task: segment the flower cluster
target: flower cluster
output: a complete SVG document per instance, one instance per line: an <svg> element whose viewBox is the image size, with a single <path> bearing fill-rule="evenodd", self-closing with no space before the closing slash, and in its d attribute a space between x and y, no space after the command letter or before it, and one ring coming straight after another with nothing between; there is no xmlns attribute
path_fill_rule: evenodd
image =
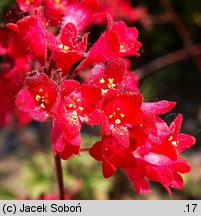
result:
<svg viewBox="0 0 201 216"><path fill-rule="evenodd" d="M128 56L139 56L139 51L141 44L138 40L138 30L134 27L128 27L124 21L113 21L112 16L107 14L107 28L100 36L95 43L89 46L87 29L89 25L94 24L94 18L102 16L104 9L98 10L98 4L96 0L69 1L65 0L44 0L41 6L42 0L16 0L26 15L15 23L7 23L7 30L2 30L2 35L11 37L8 44L4 44L2 39L0 50L2 55L6 57L7 61L12 61L13 68L5 71L7 77L11 77L16 82L16 76L20 77L21 81L17 83L21 89L17 95L15 102L20 111L29 114L34 120L42 122L52 118L52 129L51 136L54 154L65 160L71 156L80 154L81 139L80 132L83 123L90 125L101 125L102 136L101 141L96 142L89 150L90 155L102 163L102 170L105 178L112 177L119 167L124 170L133 184L137 193L148 193L150 190L147 179L161 183L169 193L171 187L179 189L183 187L182 173L190 172L190 166L187 161L180 157L180 153L195 143L194 137L179 132L183 116L178 115L169 126L158 116L168 112L175 106L175 102L170 102L165 100L151 103L143 101L143 97L140 93L138 87L138 79L135 73L129 70L129 63Z"/></svg>

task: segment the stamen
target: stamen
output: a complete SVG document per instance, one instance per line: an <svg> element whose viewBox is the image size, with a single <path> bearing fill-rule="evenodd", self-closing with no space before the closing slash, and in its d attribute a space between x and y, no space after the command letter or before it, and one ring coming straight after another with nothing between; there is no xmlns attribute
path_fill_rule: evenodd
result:
<svg viewBox="0 0 201 216"><path fill-rule="evenodd" d="M113 78L109 78L108 80L109 84L113 84L114 80Z"/></svg>
<svg viewBox="0 0 201 216"><path fill-rule="evenodd" d="M173 141L171 142L173 146L177 147L177 142L175 141Z"/></svg>
<svg viewBox="0 0 201 216"><path fill-rule="evenodd" d="M101 85L102 84L106 82L105 81L102 77L100 80Z"/></svg>
<svg viewBox="0 0 201 216"><path fill-rule="evenodd" d="M115 122L116 124L120 124L121 122L121 120L120 119L116 119Z"/></svg>
<svg viewBox="0 0 201 216"><path fill-rule="evenodd" d="M35 99L37 100L35 101L40 101L41 100L41 96L40 95L36 95Z"/></svg>
<svg viewBox="0 0 201 216"><path fill-rule="evenodd" d="M44 109L46 108L44 104L42 102L40 106L40 107Z"/></svg>
<svg viewBox="0 0 201 216"><path fill-rule="evenodd" d="M173 139L173 137L171 135L168 140L168 141L172 141Z"/></svg>

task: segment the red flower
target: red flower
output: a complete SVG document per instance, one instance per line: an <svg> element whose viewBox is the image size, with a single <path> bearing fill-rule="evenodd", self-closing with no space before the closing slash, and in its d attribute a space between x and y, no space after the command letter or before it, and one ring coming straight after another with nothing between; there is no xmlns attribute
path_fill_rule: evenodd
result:
<svg viewBox="0 0 201 216"><path fill-rule="evenodd" d="M129 140L129 133L128 128L132 128L132 127L135 123L135 117L140 111L140 110L142 103L142 97L140 94L128 93L113 95L109 92L108 93L103 104L103 121L102 130L107 134L111 134L124 146L128 146Z"/></svg>
<svg viewBox="0 0 201 216"><path fill-rule="evenodd" d="M99 124L100 122L99 104L101 97L101 90L97 87L92 85L86 84L81 85L76 81L69 80L65 80L62 84L61 89L61 93L62 101L65 105L65 110L70 112L77 113L76 115L78 115L80 119L86 123L91 124ZM98 116L99 113L99 118Z"/></svg>
<svg viewBox="0 0 201 216"><path fill-rule="evenodd" d="M27 16L18 21L16 25L14 24L7 24L7 28L8 27L12 30L18 33L22 40L28 51L34 54L37 60L43 65L45 65L47 44L48 33L45 29L45 24L42 19L40 12L41 11L37 11L37 13L33 15L29 16Z"/></svg>
<svg viewBox="0 0 201 216"><path fill-rule="evenodd" d="M101 90L94 86L86 84L81 86L77 81L65 80L61 86L61 99L56 108L54 112L53 119L52 139L53 147L54 151L59 153L62 158L66 159L73 154L79 154L80 144L81 144L81 140L79 136L80 131L82 122L90 124L99 124L101 119L100 118L100 114L97 110L97 105L100 99L101 95ZM93 94L89 93L93 92Z"/></svg>
<svg viewBox="0 0 201 216"><path fill-rule="evenodd" d="M186 134L180 133L179 133L181 125L182 119L182 115L178 115L175 119L171 124L169 128L166 123L160 119L158 117L156 127L157 125L157 138L159 139L154 139L152 145L152 151L157 153L161 153L173 159L174 160L178 158L178 154L183 151L190 147L195 143L195 139L191 136Z"/></svg>
<svg viewBox="0 0 201 216"><path fill-rule="evenodd" d="M141 43L137 40L138 36L138 32L136 28L132 27L127 27L125 23L123 22L117 22L113 23L112 17L108 17L108 26L107 30L103 33L97 41L91 48L88 54L88 56L82 63L79 67L79 69L81 69L89 66L95 63L100 63L108 61L115 58L127 56L131 55L138 56L139 56L138 52L140 47L141 47Z"/></svg>
<svg viewBox="0 0 201 216"><path fill-rule="evenodd" d="M108 92L108 90L113 89L117 89L121 91L132 91L137 92L138 90L137 85L138 81L135 74L131 72L127 72L126 69L126 64L124 60L124 59L119 58L111 61L110 61L106 67L103 64L99 64L95 65L91 72L90 82L93 83L101 88L104 94Z"/></svg>
<svg viewBox="0 0 201 216"><path fill-rule="evenodd" d="M106 92L110 89L118 89L120 84L122 81L124 77L125 71L126 70L125 63L123 59L116 59L111 61L110 61L106 67L103 65L96 65L91 72L91 81L95 84L101 88L103 93L108 93Z"/></svg>
<svg viewBox="0 0 201 216"><path fill-rule="evenodd" d="M183 180L180 174L181 173L183 174L188 172L192 169L191 168L187 161L180 157L176 160L172 160L169 158L163 155L158 155L154 153L150 153L143 158L136 158L136 167L129 169L125 169L126 172L128 176L135 188L138 194L143 193L150 193L150 189L148 184L147 182L148 178L149 180L158 182L163 185L168 192L171 193L171 191L169 187L180 189L183 187Z"/></svg>
<svg viewBox="0 0 201 216"><path fill-rule="evenodd" d="M151 138L156 136L156 123L154 114L150 112L145 112L141 110L140 112L136 113L135 117L135 121L133 127L129 128L130 141L130 145L134 146L136 145L137 146L136 153L142 156L147 154L151 151L152 147L151 145L152 141Z"/></svg>
<svg viewBox="0 0 201 216"><path fill-rule="evenodd" d="M110 177L116 172L117 168L121 167L124 168L130 168L135 166L135 158L133 154L126 148L121 145L115 138L110 135L108 136L105 135L102 137L102 141L97 142L91 147L89 151L90 155L96 159L97 160L102 161L102 166L103 176L106 178Z"/></svg>
<svg viewBox="0 0 201 216"><path fill-rule="evenodd" d="M57 90L58 92L57 86L53 80L49 79L46 75L41 73L33 72L26 78L25 83L25 89L22 89L18 94L16 100L16 104L18 108L22 111L27 112L29 112L32 118L38 121L44 121L48 118L52 111L55 105L57 97Z"/></svg>
<svg viewBox="0 0 201 216"><path fill-rule="evenodd" d="M53 50L53 58L56 62L57 67L61 69L63 73L67 73L75 63L83 57L84 57L86 48L87 46L87 40L88 34L85 34L81 41L78 40L78 34L74 24L70 23L67 23L61 30L57 40L55 37L55 41L51 41L51 47Z"/></svg>
<svg viewBox="0 0 201 216"><path fill-rule="evenodd" d="M53 119L53 122L51 135L53 150L55 155L58 154L60 155L62 159L67 160L70 156L74 155L78 155L80 151L81 139L78 129L77 134L74 134L76 132L74 131L73 130L71 135L69 135L69 129L74 129L76 125L80 130L80 128L81 126L79 122L79 118L78 120L76 115L76 118L72 113L68 113L69 115L70 116L66 116L66 121L59 119ZM75 137L72 137L72 133L74 136ZM67 126L64 125L67 124ZM66 129L67 127L67 131Z"/></svg>

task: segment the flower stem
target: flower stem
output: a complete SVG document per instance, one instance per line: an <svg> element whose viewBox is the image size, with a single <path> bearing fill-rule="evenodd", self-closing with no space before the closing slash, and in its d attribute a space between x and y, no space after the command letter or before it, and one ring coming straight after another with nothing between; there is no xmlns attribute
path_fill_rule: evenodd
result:
<svg viewBox="0 0 201 216"><path fill-rule="evenodd" d="M86 152L90 150L90 147L84 147L86 148L81 148L80 151L82 152Z"/></svg>
<svg viewBox="0 0 201 216"><path fill-rule="evenodd" d="M57 177L58 186L59 190L59 194L60 200L64 200L65 198L64 188L63 179L63 175L61 163L61 159L59 155L58 154L53 158L55 158L55 162Z"/></svg>

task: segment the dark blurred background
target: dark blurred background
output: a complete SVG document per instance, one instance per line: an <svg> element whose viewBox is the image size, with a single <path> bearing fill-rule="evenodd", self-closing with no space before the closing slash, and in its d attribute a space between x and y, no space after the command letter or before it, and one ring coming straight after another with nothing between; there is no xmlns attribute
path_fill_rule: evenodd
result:
<svg viewBox="0 0 201 216"><path fill-rule="evenodd" d="M152 189L151 195L147 196L143 195L137 196L135 192L124 173L120 171L112 178L108 180L102 177L100 164L92 159L85 151L79 156L63 162L64 176L65 185L70 197L74 199L201 199L201 129L201 20L201 1L177 0L172 1L160 0L151 1L149 0L137 0L131 2L135 8L145 7L147 11L147 15L135 23L128 23L128 25L135 25L139 30L139 38L143 45L140 58L132 58L132 70L136 71L140 78L140 89L146 101L155 101L163 99L177 102L177 106L172 110L170 115L162 116L169 124L179 112L184 115L182 131L196 137L197 141L195 146L186 152L184 156L189 160L192 166L192 171L188 174L184 176L185 186L182 191L173 190L173 195L169 196L165 190L158 183L151 183ZM49 194L53 194L57 192L53 157L49 138L50 130L50 123L39 124L33 121L30 125L21 128L17 127L14 123L8 127L0 130L0 199L11 199L30 198L37 199L42 193ZM90 129L84 126L83 133L83 139L84 145L89 146L95 141L99 139L97 129ZM0 20L2 25L8 18L9 7L15 2L11 0L0 0Z"/></svg>

